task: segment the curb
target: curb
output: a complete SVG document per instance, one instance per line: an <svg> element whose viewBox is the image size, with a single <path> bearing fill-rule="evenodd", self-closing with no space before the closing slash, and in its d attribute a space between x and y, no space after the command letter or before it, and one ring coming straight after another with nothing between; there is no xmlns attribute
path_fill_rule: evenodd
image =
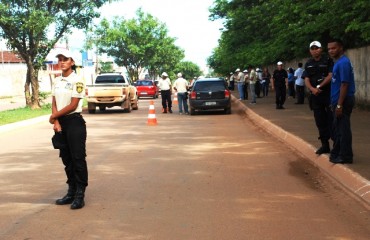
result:
<svg viewBox="0 0 370 240"><path fill-rule="evenodd" d="M315 154L315 149L313 146L297 136L290 133L266 119L262 117L236 99L233 95L232 97L232 102L236 103L241 111L245 113L248 118L256 125L274 137L287 144L306 158L314 165L318 167L330 177L340 184L347 191L358 199L364 204L366 208L370 209L370 182L357 173L348 168L344 165L340 164L334 164L329 161L329 157L326 155L319 155Z"/></svg>
<svg viewBox="0 0 370 240"><path fill-rule="evenodd" d="M33 124L39 123L44 121L48 122L48 120L50 116L48 115L38 117L13 123L7 124L0 126L0 133L4 133L8 131L24 127L27 127Z"/></svg>

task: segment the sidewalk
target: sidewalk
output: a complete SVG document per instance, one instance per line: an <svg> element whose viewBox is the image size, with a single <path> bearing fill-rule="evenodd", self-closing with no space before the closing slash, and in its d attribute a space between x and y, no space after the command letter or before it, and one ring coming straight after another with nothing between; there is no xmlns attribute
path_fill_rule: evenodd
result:
<svg viewBox="0 0 370 240"><path fill-rule="evenodd" d="M354 109L351 117L351 121L353 140L354 164L333 164L329 162L328 153L318 157L314 152L320 145L318 138L318 131L314 122L313 113L308 106L307 99L305 99L305 104L301 105L294 104L297 99L287 98L284 110L275 110L275 92L270 92L268 97L257 98L257 104L250 104L250 100L238 100L239 96L237 91L233 91L233 101L242 104L239 104L250 120L263 129L288 144L306 157L308 157L311 161L338 181L356 181L356 183L342 183L346 187L353 191L362 198L365 197L370 204L370 137L370 112ZM346 186L347 185L355 185L353 186Z"/></svg>

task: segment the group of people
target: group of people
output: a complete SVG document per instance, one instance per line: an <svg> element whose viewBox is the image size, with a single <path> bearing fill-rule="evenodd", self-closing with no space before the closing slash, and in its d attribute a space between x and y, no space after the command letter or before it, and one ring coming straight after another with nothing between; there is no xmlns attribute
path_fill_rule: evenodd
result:
<svg viewBox="0 0 370 240"><path fill-rule="evenodd" d="M190 86L187 80L183 78L182 73L177 73L177 78L173 84L173 86L166 72L163 72L160 79L159 80L158 84L161 90L162 100L163 113L173 113L172 108L172 101L171 97L172 93L172 89L176 91L177 93L179 112L180 115L184 113L189 115L187 99L188 101L188 91Z"/></svg>
<svg viewBox="0 0 370 240"><path fill-rule="evenodd" d="M256 104L256 98L260 98L262 92L262 97L268 96L270 81L271 76L266 67L262 72L260 68L255 69L253 65L249 65L248 68L242 71L238 68L233 72L230 73L229 84L229 89L234 91L236 83L239 94L240 100L248 100L249 96L249 91L251 98L251 104Z"/></svg>
<svg viewBox="0 0 370 240"><path fill-rule="evenodd" d="M328 42L327 48L330 57L322 55L322 46L320 42L314 41L309 45L310 49L311 57L306 64L302 76L306 86L310 92L309 99L310 107L314 113L315 122L319 132L319 138L321 142L321 146L316 152L317 154L330 153L330 162L335 163L353 163L352 136L350 122L350 118L354 104L355 86L353 68L350 60L344 53L344 46L342 41L338 39L333 39ZM333 147L330 149L329 139L333 139Z"/></svg>
<svg viewBox="0 0 370 240"><path fill-rule="evenodd" d="M318 129L321 145L316 151L317 154L330 153L330 161L334 163L353 163L352 140L352 136L350 124L350 118L354 103L355 87L353 69L350 60L344 54L344 47L341 40L335 39L328 42L328 50L329 56L322 55L322 47L321 43L317 41L313 41L309 46L311 57L306 63L304 67L302 63L298 63L298 69L289 68L285 70L281 61L277 62L277 67L271 76L266 67L261 75L251 66L246 70L241 73L240 69L236 69L235 73L231 73L230 82L230 88L232 91L234 82L237 84L240 100L248 99L248 93L245 86L249 86L252 104L256 104L256 84L259 80L262 86L264 96L268 95L269 82L271 78L271 84L272 90L275 90L275 97L276 109L285 109L284 105L287 95L297 99L295 104L304 104L306 92L305 87L309 92L308 100L310 108L313 112L316 125ZM329 139L333 139L333 147L330 149Z"/></svg>

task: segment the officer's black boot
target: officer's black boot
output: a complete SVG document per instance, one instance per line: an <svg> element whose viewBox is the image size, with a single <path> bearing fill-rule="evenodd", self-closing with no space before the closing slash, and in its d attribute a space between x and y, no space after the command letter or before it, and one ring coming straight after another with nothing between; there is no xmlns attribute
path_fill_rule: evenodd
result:
<svg viewBox="0 0 370 240"><path fill-rule="evenodd" d="M330 141L321 139L322 146L318 149L316 150L316 154L320 155L326 153L330 153L330 149L329 142Z"/></svg>
<svg viewBox="0 0 370 240"><path fill-rule="evenodd" d="M76 194L74 200L71 205L71 209L79 209L83 208L85 204L84 200L85 192L85 187L79 186L77 186L77 189Z"/></svg>
<svg viewBox="0 0 370 240"><path fill-rule="evenodd" d="M63 198L59 199L56 200L56 205L63 205L70 204L74 201L76 192L76 187L71 185L69 185L68 191L66 195Z"/></svg>

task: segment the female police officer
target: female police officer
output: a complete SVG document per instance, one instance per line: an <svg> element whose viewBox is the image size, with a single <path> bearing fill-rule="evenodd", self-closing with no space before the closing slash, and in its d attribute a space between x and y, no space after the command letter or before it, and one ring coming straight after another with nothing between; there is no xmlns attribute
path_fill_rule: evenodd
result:
<svg viewBox="0 0 370 240"><path fill-rule="evenodd" d="M66 50L62 50L56 55L60 67L62 71L62 75L56 78L53 84L52 91L52 114L50 117L49 122L54 125L54 131L60 133L64 137L66 144L60 150L60 156L65 166L65 171L69 188L67 194L62 198L55 201L57 205L71 204L71 209L81 209L84 205L84 197L85 189L88 184L88 175L86 159L86 127L84 119L81 115L82 107L82 101L84 94L84 83L77 75L74 71L75 66L75 62L70 51Z"/></svg>

